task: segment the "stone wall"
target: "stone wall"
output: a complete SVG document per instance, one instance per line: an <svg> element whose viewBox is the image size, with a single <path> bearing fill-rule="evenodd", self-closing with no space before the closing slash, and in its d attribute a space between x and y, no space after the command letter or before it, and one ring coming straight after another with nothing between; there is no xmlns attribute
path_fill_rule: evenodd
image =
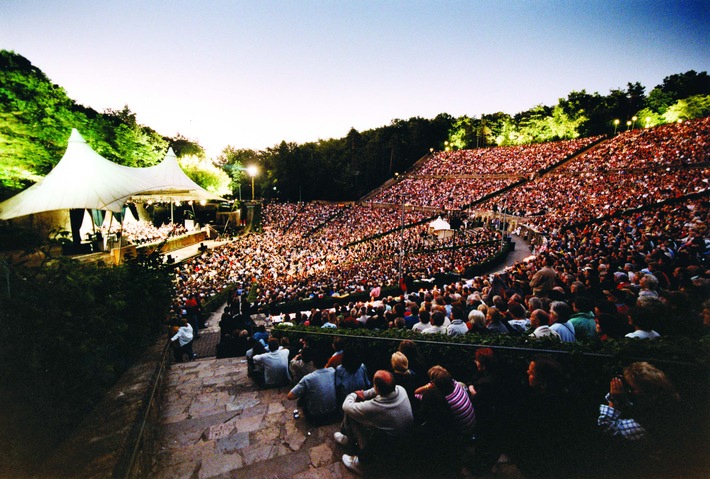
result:
<svg viewBox="0 0 710 479"><path fill-rule="evenodd" d="M52 455L36 477L42 478L134 478L147 477L152 466L153 449L158 440L162 385L165 375L169 349L165 340L159 340L153 347L149 348L139 362L129 369L109 391L104 398L79 426L75 432Z"/></svg>

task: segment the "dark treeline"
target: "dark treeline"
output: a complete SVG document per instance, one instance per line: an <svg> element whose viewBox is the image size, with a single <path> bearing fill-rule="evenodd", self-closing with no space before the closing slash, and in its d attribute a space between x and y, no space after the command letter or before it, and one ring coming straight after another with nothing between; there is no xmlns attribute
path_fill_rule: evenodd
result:
<svg viewBox="0 0 710 479"><path fill-rule="evenodd" d="M671 75L649 92L638 82L611 91L606 95L575 90L552 106L538 105L514 115L498 112L472 117L466 115L456 118L443 112L432 119L416 117L405 120L395 119L388 125L360 132L352 128L344 137L300 144L283 142L260 151L227 147L214 162L230 177L232 192L236 198L249 196L251 181L244 168L252 164L260 165L260 173L255 179L255 196L293 201L321 199L338 201L358 199L394 175L405 171L431 150L456 149L535 143L602 134L710 115L710 75L692 71ZM179 135L175 138L163 137L149 127L137 124L135 114L126 106L119 110L107 110L102 113L78 104L27 59L13 52L0 50L0 200L29 186L51 170L63 154L71 128L77 128L98 153L115 162L130 166L150 166L161 161L168 146L172 146L177 156L190 155L204 158L204 151L198 143ZM188 175L205 187L206 175L188 171Z"/></svg>

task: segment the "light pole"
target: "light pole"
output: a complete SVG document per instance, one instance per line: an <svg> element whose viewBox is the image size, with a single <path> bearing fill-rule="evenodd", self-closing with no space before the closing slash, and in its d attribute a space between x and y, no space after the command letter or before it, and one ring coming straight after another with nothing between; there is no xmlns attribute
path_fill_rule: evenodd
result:
<svg viewBox="0 0 710 479"><path fill-rule="evenodd" d="M620 122L620 120L619 119L615 119L613 123L614 123L614 136L616 135L618 126Z"/></svg>
<svg viewBox="0 0 710 479"><path fill-rule="evenodd" d="M258 174L258 167L255 165L251 165L246 168L247 172L251 178L252 202L253 201L255 200L254 177Z"/></svg>
<svg viewBox="0 0 710 479"><path fill-rule="evenodd" d="M638 119L637 116L634 115L632 118L632 129L635 129L635 123L637 120Z"/></svg>

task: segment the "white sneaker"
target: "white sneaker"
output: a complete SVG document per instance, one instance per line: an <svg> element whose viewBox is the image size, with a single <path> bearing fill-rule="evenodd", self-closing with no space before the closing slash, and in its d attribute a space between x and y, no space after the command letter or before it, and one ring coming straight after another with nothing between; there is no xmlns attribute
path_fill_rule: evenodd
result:
<svg viewBox="0 0 710 479"><path fill-rule="evenodd" d="M360 465L358 456L352 456L345 454L342 457L342 461L346 467L357 474L362 475L362 469Z"/></svg>
<svg viewBox="0 0 710 479"><path fill-rule="evenodd" d="M350 443L350 439L345 435L340 432L335 432L334 435L334 439L339 445L344 446L348 446Z"/></svg>

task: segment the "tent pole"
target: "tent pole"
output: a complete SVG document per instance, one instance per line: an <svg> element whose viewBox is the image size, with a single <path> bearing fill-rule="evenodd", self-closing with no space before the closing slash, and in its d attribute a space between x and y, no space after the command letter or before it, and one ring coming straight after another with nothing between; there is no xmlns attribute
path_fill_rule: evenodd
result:
<svg viewBox="0 0 710 479"><path fill-rule="evenodd" d="M170 218L171 226L174 222L173 220L174 210L174 202L171 198L171 213Z"/></svg>

